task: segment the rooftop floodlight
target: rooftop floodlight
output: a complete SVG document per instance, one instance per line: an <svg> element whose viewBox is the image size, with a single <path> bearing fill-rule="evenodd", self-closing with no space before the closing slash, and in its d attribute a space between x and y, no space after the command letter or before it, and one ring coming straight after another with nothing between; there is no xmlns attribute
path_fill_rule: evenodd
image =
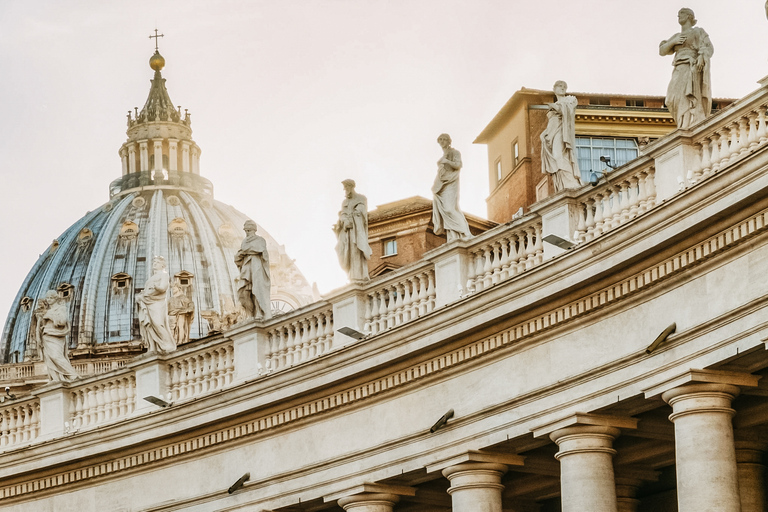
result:
<svg viewBox="0 0 768 512"><path fill-rule="evenodd" d="M10 387L6 386L5 389L5 393L7 398L11 400L15 400L17 398L16 395L11 393L10 391Z"/></svg>
<svg viewBox="0 0 768 512"><path fill-rule="evenodd" d="M653 342L653 343L646 348L646 353L650 354L657 349L659 345L665 341L668 337L670 335L675 332L676 328L676 323L673 323L665 329Z"/></svg>
<svg viewBox="0 0 768 512"><path fill-rule="evenodd" d="M336 330L345 335L353 338L359 340L365 338L366 336L365 334L346 326Z"/></svg>
<svg viewBox="0 0 768 512"><path fill-rule="evenodd" d="M244 483L250 479L250 474L251 473L247 472L234 483L228 490L228 494L231 494L243 487Z"/></svg>
<svg viewBox="0 0 768 512"><path fill-rule="evenodd" d="M430 429L430 432L433 433L447 424L448 420L454 416L454 411L455 410L451 409L443 415Z"/></svg>
<svg viewBox="0 0 768 512"><path fill-rule="evenodd" d="M173 404L170 402L168 402L160 398L153 396L148 396L143 398L144 400L149 402L155 405L163 408L171 406Z"/></svg>
<svg viewBox="0 0 768 512"><path fill-rule="evenodd" d="M564 238L554 234L550 234L543 237L543 241L555 246L564 250L569 250L576 246L576 243Z"/></svg>

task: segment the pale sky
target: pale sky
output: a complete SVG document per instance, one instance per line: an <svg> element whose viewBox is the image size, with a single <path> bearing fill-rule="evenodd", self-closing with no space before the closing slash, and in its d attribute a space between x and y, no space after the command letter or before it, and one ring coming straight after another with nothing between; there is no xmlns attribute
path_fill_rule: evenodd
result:
<svg viewBox="0 0 768 512"><path fill-rule="evenodd" d="M122 174L118 149L125 140L126 112L145 103L152 74L147 62L155 47L148 37L156 27L161 31L160 50L167 62L163 73L172 100L192 113L193 138L201 148L201 174L214 183L216 199L232 205L261 224L285 248L308 279L325 293L347 282L337 263L332 230L343 195L341 180L353 177L371 207L417 194L428 198L441 151L435 137L447 131L463 156L461 207L484 218L488 187L486 149L471 143L513 93L523 86L548 90L557 79L567 80L570 91L663 95L672 70L670 57L658 56L658 43L678 31L676 12L690 6L713 42L712 77L714 97L738 98L757 88L756 80L768 74L768 29L763 0L692 0L683 4L666 0L438 0L293 0L227 1L175 0L130 2L1 0L0 7L0 97L3 105L0 123L0 158L4 195L0 205L0 317L4 319L23 280L38 257L67 227L108 200L108 184Z"/></svg>

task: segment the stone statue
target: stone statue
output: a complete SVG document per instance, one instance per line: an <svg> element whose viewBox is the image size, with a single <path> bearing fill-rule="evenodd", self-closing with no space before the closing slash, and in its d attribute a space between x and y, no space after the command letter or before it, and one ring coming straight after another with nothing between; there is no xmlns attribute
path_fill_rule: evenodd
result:
<svg viewBox="0 0 768 512"><path fill-rule="evenodd" d="M169 316L175 319L173 327L173 337L177 346L187 343L189 340L191 326L194 316L194 304L192 300L188 298L180 286L174 285L172 288L172 296L169 302Z"/></svg>
<svg viewBox="0 0 768 512"><path fill-rule="evenodd" d="M36 311L37 324L36 329L36 336L41 357L46 366L49 378L54 382L70 382L80 377L71 364L67 355L68 347L67 338L70 332L69 312L65 300L59 296L55 290L49 290L41 301L40 307Z"/></svg>
<svg viewBox="0 0 768 512"><path fill-rule="evenodd" d="M347 179L342 182L345 194L338 221L333 228L338 240L336 250L340 264L352 282L364 282L369 280L368 261L372 252L368 242L368 224L367 201L366 197L355 192L355 180Z"/></svg>
<svg viewBox="0 0 768 512"><path fill-rule="evenodd" d="M472 236L466 219L459 207L459 172L462 166L461 155L459 151L451 147L451 137L444 133L439 136L437 140L443 151L443 156L437 161L438 171L432 188L433 196L432 220L435 234L439 235L446 233L448 243L458 239L467 239Z"/></svg>
<svg viewBox="0 0 768 512"><path fill-rule="evenodd" d="M169 277L166 271L165 259L161 256L156 256L153 260L152 267L153 275L146 281L143 291L136 296L141 339L147 343L148 352L170 353L176 349L176 343L169 327L167 293L169 286Z"/></svg>
<svg viewBox="0 0 768 512"><path fill-rule="evenodd" d="M582 187L576 154L575 141L575 111L577 103L576 97L566 95L567 83L559 79L552 87L557 101L548 104L547 125L540 138L542 147L541 151L542 173L551 174L555 193L567 189L573 189Z"/></svg>
<svg viewBox="0 0 768 512"><path fill-rule="evenodd" d="M706 32L702 29L694 26L697 22L692 10L688 8L681 8L678 14L678 21L681 26L681 32L660 43L659 52L661 56L674 54L673 63L674 69L668 88L665 102L678 128L687 129L701 121L710 113L712 104L710 72L710 62L714 49Z"/></svg>
<svg viewBox="0 0 768 512"><path fill-rule="evenodd" d="M266 241L263 237L256 234L257 226L253 220L247 220L244 225L246 236L235 256L235 263L240 271L237 294L240 305L244 308L247 317L265 320L271 318L269 258Z"/></svg>

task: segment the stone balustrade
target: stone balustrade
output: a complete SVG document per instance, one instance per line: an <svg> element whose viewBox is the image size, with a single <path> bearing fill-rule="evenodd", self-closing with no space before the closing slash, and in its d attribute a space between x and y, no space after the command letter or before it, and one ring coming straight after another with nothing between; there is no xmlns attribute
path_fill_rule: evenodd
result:
<svg viewBox="0 0 768 512"><path fill-rule="evenodd" d="M233 342L227 342L220 345L205 348L175 359L168 361L168 387L171 401L177 401L191 398L218 390L228 385L233 381L235 367Z"/></svg>
<svg viewBox="0 0 768 512"><path fill-rule="evenodd" d="M136 405L136 380L133 374L123 375L93 381L81 386L75 387L70 390L70 408L71 428L75 429L94 426L115 421L126 417L133 413Z"/></svg>
<svg viewBox="0 0 768 512"><path fill-rule="evenodd" d="M539 217L521 224L511 226L501 231L494 237L470 247L468 267L467 293L472 294L488 288L511 277L534 267L543 262L542 222Z"/></svg>
<svg viewBox="0 0 768 512"><path fill-rule="evenodd" d="M698 160L689 171L686 177L688 186L692 185L704 178L715 173L765 144L768 140L768 124L766 117L768 110L768 105L762 103L757 105L747 105L743 108L736 111L729 123L721 124L715 129L706 126L692 139L698 150Z"/></svg>
<svg viewBox="0 0 768 512"><path fill-rule="evenodd" d="M366 333L376 334L391 328L416 319L434 310L436 302L435 274L433 268L423 269L423 268L407 275L397 277L391 282L383 283L377 282L374 289L367 292L365 303L364 329Z"/></svg>
<svg viewBox="0 0 768 512"><path fill-rule="evenodd" d="M331 350L333 346L333 316L331 307L326 305L322 310L312 311L302 316L290 319L270 328L267 333L266 372L269 373L283 369L320 356Z"/></svg>
<svg viewBox="0 0 768 512"><path fill-rule="evenodd" d="M39 398L34 397L23 401L16 402L0 407L0 450L29 442L37 438L40 433L40 402Z"/></svg>
<svg viewBox="0 0 768 512"><path fill-rule="evenodd" d="M74 368L80 376L84 376L99 375L123 368L130 359L108 359L106 360L94 360L82 362L74 361L72 364Z"/></svg>
<svg viewBox="0 0 768 512"><path fill-rule="evenodd" d="M45 371L42 364L40 362L36 363L17 363L4 365L0 366L0 382L21 379L29 379L34 377L37 375L44 375Z"/></svg>
<svg viewBox="0 0 768 512"><path fill-rule="evenodd" d="M587 189L577 199L576 212L578 216L578 222L574 236L574 241L580 243L587 242L604 234L628 222L643 213L653 208L656 204L655 169L649 161L646 166L638 168L630 166L624 171L609 174L605 182L596 187Z"/></svg>

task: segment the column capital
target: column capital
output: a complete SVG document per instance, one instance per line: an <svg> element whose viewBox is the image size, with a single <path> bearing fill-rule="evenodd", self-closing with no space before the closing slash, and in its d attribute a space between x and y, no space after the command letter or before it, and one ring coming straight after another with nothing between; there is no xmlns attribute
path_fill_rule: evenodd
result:
<svg viewBox="0 0 768 512"><path fill-rule="evenodd" d="M471 450L435 462L425 467L428 473L440 471L445 475L445 469L465 463L485 463L503 465L505 473L508 466L523 466L525 457L516 454L488 452L477 450Z"/></svg>
<svg viewBox="0 0 768 512"><path fill-rule="evenodd" d="M327 503L335 501L347 511L356 507L373 506L375 505L392 507L398 502L401 496L415 496L416 492L416 488L405 486L399 486L370 483L365 483L345 489L323 497L323 501Z"/></svg>
<svg viewBox="0 0 768 512"><path fill-rule="evenodd" d="M645 398L654 398L662 395L666 392L688 384L722 384L741 387L757 387L761 376L740 372L713 370L690 369L680 374L675 375L644 390Z"/></svg>
<svg viewBox="0 0 768 512"><path fill-rule="evenodd" d="M532 429L533 434L535 438L542 438L551 437L556 431L572 427L586 427L590 426L599 427L610 427L616 429L637 429L638 420L632 417L607 415L584 413L574 413L570 415Z"/></svg>

